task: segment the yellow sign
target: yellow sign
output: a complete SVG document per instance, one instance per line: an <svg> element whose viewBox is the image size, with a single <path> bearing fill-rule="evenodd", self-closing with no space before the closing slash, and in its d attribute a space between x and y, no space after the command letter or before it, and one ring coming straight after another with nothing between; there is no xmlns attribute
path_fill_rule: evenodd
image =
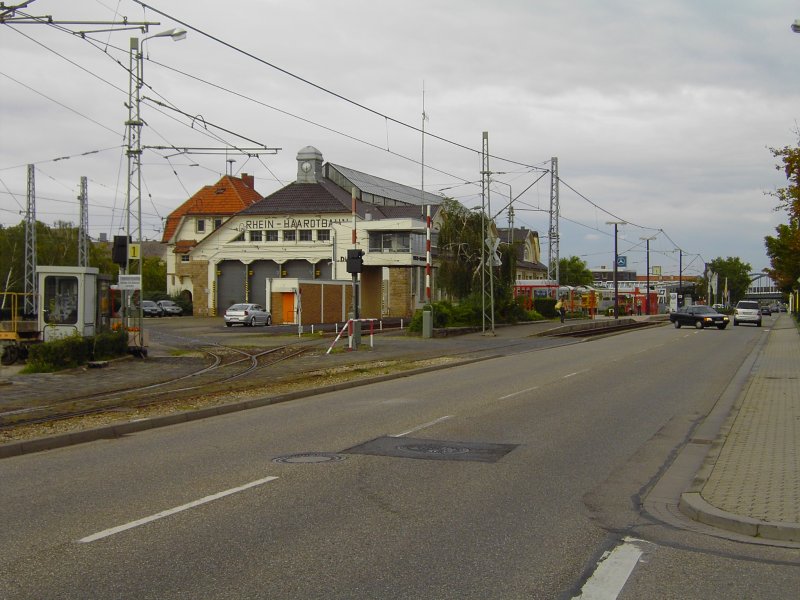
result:
<svg viewBox="0 0 800 600"><path fill-rule="evenodd" d="M128 245L128 258L130 259L139 260L140 256L140 245L135 243Z"/></svg>
<svg viewBox="0 0 800 600"><path fill-rule="evenodd" d="M661 276L662 273L661 266L652 266L651 270L651 274L655 276Z"/></svg>

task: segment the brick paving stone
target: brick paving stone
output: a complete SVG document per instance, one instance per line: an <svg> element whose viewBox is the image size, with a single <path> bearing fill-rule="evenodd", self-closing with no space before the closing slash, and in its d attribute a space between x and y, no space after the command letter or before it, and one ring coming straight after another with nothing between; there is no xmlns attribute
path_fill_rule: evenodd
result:
<svg viewBox="0 0 800 600"><path fill-rule="evenodd" d="M712 506L737 515L766 521L800 523L800 384L800 372L796 366L800 353L800 335L788 316L777 320L757 361L739 410L701 495Z"/></svg>

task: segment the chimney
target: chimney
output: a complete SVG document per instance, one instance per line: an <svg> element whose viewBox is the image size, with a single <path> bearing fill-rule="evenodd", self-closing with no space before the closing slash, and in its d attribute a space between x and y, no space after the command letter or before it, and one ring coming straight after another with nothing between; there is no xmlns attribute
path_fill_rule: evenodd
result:
<svg viewBox="0 0 800 600"><path fill-rule="evenodd" d="M254 190L255 189L254 184L254 176L250 175L246 173L242 173L241 176L241 180L249 187Z"/></svg>

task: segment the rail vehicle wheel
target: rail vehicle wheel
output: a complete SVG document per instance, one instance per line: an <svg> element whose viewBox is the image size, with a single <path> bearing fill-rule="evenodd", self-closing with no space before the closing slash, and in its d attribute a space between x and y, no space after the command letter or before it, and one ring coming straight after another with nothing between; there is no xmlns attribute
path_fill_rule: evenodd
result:
<svg viewBox="0 0 800 600"><path fill-rule="evenodd" d="M19 356L19 348L15 345L8 345L3 348L2 355L0 355L0 364L7 366L14 364L18 360Z"/></svg>

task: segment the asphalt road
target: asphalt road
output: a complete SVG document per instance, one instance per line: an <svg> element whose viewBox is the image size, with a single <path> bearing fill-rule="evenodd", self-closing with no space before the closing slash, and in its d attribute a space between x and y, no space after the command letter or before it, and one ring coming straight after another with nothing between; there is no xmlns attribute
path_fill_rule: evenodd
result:
<svg viewBox="0 0 800 600"><path fill-rule="evenodd" d="M757 345L765 329L691 330L664 327L543 350L527 351L474 364L95 443L0 461L1 596L7 598L568 598L577 595L605 551L632 545L645 556L624 581L620 598L793 598L800 583L797 550L745 544L654 521L642 508L642 499ZM644 542L621 542L631 536Z"/></svg>

